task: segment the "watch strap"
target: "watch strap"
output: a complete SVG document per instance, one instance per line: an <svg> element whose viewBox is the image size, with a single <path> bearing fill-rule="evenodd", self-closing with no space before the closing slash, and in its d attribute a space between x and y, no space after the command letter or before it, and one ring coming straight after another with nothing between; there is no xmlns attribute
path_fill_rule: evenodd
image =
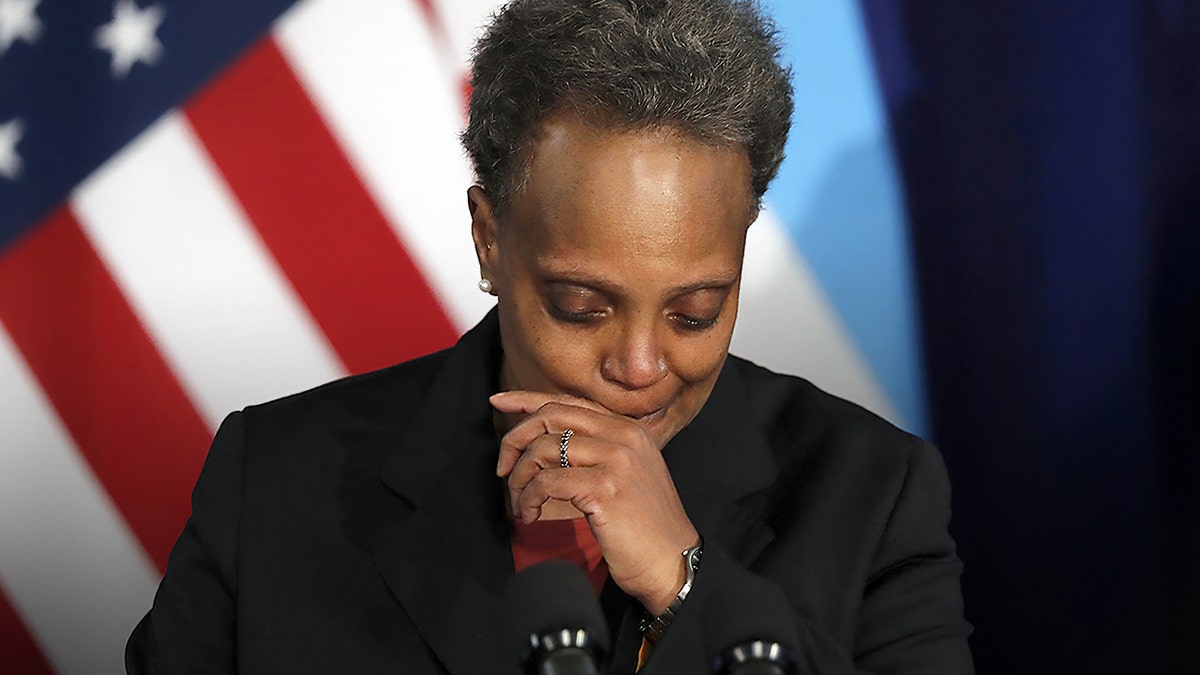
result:
<svg viewBox="0 0 1200 675"><path fill-rule="evenodd" d="M701 543L682 552L685 562L685 580L681 589L663 613L655 617L645 617L639 627L644 638L652 644L660 640L674 620L691 590L703 554L703 541Z"/></svg>

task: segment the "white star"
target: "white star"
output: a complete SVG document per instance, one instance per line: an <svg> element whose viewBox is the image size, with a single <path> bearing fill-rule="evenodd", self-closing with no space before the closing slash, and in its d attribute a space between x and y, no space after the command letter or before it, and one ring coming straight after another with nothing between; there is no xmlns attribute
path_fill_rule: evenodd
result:
<svg viewBox="0 0 1200 675"><path fill-rule="evenodd" d="M19 119L12 119L0 125L0 176L15 181L22 171L22 160L15 150L24 133L24 123Z"/></svg>
<svg viewBox="0 0 1200 675"><path fill-rule="evenodd" d="M35 12L40 0L0 0L0 56L3 56L16 40L20 39L29 44L33 44L40 34L42 29L42 25Z"/></svg>
<svg viewBox="0 0 1200 675"><path fill-rule="evenodd" d="M134 0L118 0L114 5L112 21L97 29L94 38L95 47L110 51L112 57L111 70L114 78L121 79L127 75L135 62L139 61L152 66L161 55L163 47L155 34L164 17L165 12L158 4L140 10Z"/></svg>

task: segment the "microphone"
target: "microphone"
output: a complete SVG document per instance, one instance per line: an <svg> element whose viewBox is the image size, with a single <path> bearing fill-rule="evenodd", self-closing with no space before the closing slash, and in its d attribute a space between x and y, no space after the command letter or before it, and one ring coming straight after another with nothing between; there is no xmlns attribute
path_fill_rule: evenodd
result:
<svg viewBox="0 0 1200 675"><path fill-rule="evenodd" d="M563 561L547 561L530 566L515 575L506 588L503 599L510 640L516 651L523 672L527 675L598 675L609 650L609 638L607 626L598 602L584 573L574 565Z"/></svg>
<svg viewBox="0 0 1200 675"><path fill-rule="evenodd" d="M745 576L714 589L704 607L705 642L714 673L718 675L797 675L794 643L799 630L794 613L778 586L763 577Z"/></svg>

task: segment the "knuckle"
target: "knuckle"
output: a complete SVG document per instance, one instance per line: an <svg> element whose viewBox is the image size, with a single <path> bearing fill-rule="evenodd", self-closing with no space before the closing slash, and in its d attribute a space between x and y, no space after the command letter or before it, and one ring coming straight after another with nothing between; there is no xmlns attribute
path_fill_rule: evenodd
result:
<svg viewBox="0 0 1200 675"><path fill-rule="evenodd" d="M558 481L560 471L556 467L538 472L534 475L526 486L525 492L548 493Z"/></svg>
<svg viewBox="0 0 1200 675"><path fill-rule="evenodd" d="M556 467L559 463L559 455L560 449L558 440L548 435L544 435L535 441L537 446L535 454L544 461L545 465L543 468Z"/></svg>
<svg viewBox="0 0 1200 675"><path fill-rule="evenodd" d="M603 502L597 499L593 496L586 496L578 500L577 506L588 514L590 519L603 518L606 512Z"/></svg>
<svg viewBox="0 0 1200 675"><path fill-rule="evenodd" d="M535 452L537 453L532 453L534 457L534 465L542 470L546 470L549 468L558 466L558 455L554 455L553 458L547 452Z"/></svg>
<svg viewBox="0 0 1200 675"><path fill-rule="evenodd" d="M608 463L614 470L622 473L627 471L632 467L634 462L631 455L632 451L628 447L622 446L616 451L611 453L609 458Z"/></svg>
<svg viewBox="0 0 1200 675"><path fill-rule="evenodd" d="M619 493L619 487L617 481L613 480L613 478L607 476L599 482L598 489L599 494L603 496L607 500L615 499Z"/></svg>
<svg viewBox="0 0 1200 675"><path fill-rule="evenodd" d="M630 448L635 448L640 447L647 437L645 431L637 424L631 423L622 426L619 436L619 442Z"/></svg>
<svg viewBox="0 0 1200 675"><path fill-rule="evenodd" d="M508 480L508 485L511 492L520 492L528 486L530 479L523 470L518 469L513 471Z"/></svg>
<svg viewBox="0 0 1200 675"><path fill-rule="evenodd" d="M597 498L603 502L610 502L616 499L620 494L620 482L612 477L612 474L606 472L605 476L595 481L592 494Z"/></svg>

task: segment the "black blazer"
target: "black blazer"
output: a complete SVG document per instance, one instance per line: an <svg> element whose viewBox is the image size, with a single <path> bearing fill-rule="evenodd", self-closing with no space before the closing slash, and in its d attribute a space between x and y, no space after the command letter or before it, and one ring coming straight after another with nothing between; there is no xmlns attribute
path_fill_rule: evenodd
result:
<svg viewBox="0 0 1200 675"><path fill-rule="evenodd" d="M513 658L507 654L498 599L513 571L503 484L494 474L498 445L486 396L495 391L500 356L498 324L494 311L452 349L232 414L218 432L192 496L193 513L174 548L152 609L136 627L126 650L130 673L224 672L265 673L514 673ZM948 533L949 487L937 450L858 407L824 393L802 379L779 375L730 356L703 411L663 451L686 511L705 540L704 560L691 594L642 673L707 673L702 637L703 605L712 591L744 574L767 576L781 588L802 626L796 640L809 673L972 673L959 585L960 564ZM632 673L640 639L636 626L642 610L610 581L601 598L615 635L613 673Z"/></svg>

